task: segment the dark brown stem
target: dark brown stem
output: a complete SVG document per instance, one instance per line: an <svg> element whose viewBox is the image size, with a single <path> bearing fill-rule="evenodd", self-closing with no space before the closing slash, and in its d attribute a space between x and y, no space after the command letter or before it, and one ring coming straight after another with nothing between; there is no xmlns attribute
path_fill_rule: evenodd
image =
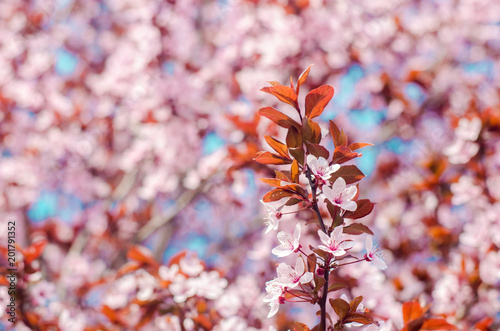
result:
<svg viewBox="0 0 500 331"><path fill-rule="evenodd" d="M325 261L325 272L324 276L325 282L323 289L323 293L321 298L319 302L321 313L320 327L319 330L322 331L326 331L326 305L328 292L329 280L329 270L328 266L330 261ZM312 196L312 207L316 214L322 231L328 234L317 203L317 199L316 194L317 187L315 182L313 182L311 171L308 166L307 168L306 175L308 179L311 188Z"/></svg>

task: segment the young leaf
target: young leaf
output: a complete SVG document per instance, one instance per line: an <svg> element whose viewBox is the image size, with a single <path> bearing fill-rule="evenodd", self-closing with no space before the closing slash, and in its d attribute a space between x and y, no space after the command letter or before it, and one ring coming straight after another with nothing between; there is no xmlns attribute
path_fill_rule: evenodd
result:
<svg viewBox="0 0 500 331"><path fill-rule="evenodd" d="M403 317L404 323L408 323L411 320L417 319L423 315L423 311L419 303L414 301L410 301L412 302L407 302L403 303L402 312L403 310Z"/></svg>
<svg viewBox="0 0 500 331"><path fill-rule="evenodd" d="M127 257L128 259L137 261L141 263L153 265L158 265L158 263L155 259L151 251L147 248L143 246L135 245L131 247L127 253Z"/></svg>
<svg viewBox="0 0 500 331"><path fill-rule="evenodd" d="M264 107L259 110L257 114L261 116L265 117L269 119L275 123L280 126L288 129L292 126L299 130L302 126L297 122L288 116L272 107Z"/></svg>
<svg viewBox="0 0 500 331"><path fill-rule="evenodd" d="M361 296L359 296L355 298L350 302L351 309L352 311L356 311L357 308L362 301L363 297Z"/></svg>
<svg viewBox="0 0 500 331"><path fill-rule="evenodd" d="M315 273L317 261L317 258L315 254L313 253L311 253L311 254L307 256L307 261L308 271L311 272Z"/></svg>
<svg viewBox="0 0 500 331"><path fill-rule="evenodd" d="M256 158L254 158L255 161L262 164L266 164L281 165L293 163L291 159L287 159L275 154L265 151L267 152L260 152Z"/></svg>
<svg viewBox="0 0 500 331"><path fill-rule="evenodd" d="M354 151L355 150L365 147L370 146L374 146L373 144L369 143L353 143L348 146L350 150Z"/></svg>
<svg viewBox="0 0 500 331"><path fill-rule="evenodd" d="M339 316L339 320L343 320L346 317L350 310L350 306L347 302L342 299L338 298L334 299L330 299L329 301L336 314Z"/></svg>
<svg viewBox="0 0 500 331"><path fill-rule="evenodd" d="M279 154L283 157L285 158L289 158L288 151L288 149L286 145L272 137L265 135L264 137L269 146L271 147Z"/></svg>
<svg viewBox="0 0 500 331"><path fill-rule="evenodd" d="M276 187L281 187L281 180L272 178L260 178L261 181L269 185Z"/></svg>
<svg viewBox="0 0 500 331"><path fill-rule="evenodd" d="M306 325L302 323L296 322L295 321L293 331L310 331L309 327Z"/></svg>
<svg viewBox="0 0 500 331"><path fill-rule="evenodd" d="M309 153L313 155L317 158L322 157L327 160L328 160L329 156L329 151L325 148L322 146L318 144L306 143Z"/></svg>
<svg viewBox="0 0 500 331"><path fill-rule="evenodd" d="M304 165L305 157L305 152L303 147L300 147L296 148L291 148L290 147L289 152L291 155L299 164Z"/></svg>
<svg viewBox="0 0 500 331"><path fill-rule="evenodd" d="M360 323L366 325L371 324L375 322L370 316L360 313L355 312L351 312L343 321L344 323L348 323L353 322Z"/></svg>
<svg viewBox="0 0 500 331"><path fill-rule="evenodd" d="M288 175L287 174L287 173L281 171L275 170L276 179L280 179L279 180L291 183L292 181Z"/></svg>
<svg viewBox="0 0 500 331"><path fill-rule="evenodd" d="M263 200L265 202L269 202L281 200L282 198L289 197L293 196L295 194L288 191L286 191L281 188L278 188L271 191L264 195Z"/></svg>
<svg viewBox="0 0 500 331"><path fill-rule="evenodd" d="M295 160L297 159L293 160L291 167L291 178L293 182L298 184L299 182L299 166L297 160Z"/></svg>
<svg viewBox="0 0 500 331"><path fill-rule="evenodd" d="M364 217L368 215L372 212L373 209L375 204L373 203L368 199L362 199L355 202L357 203L357 207L355 211L351 212L347 211L344 215L345 218L354 219L358 219Z"/></svg>
<svg viewBox="0 0 500 331"><path fill-rule="evenodd" d="M281 85L275 85L271 87L265 87L260 90L262 91L271 94L278 98L281 102L287 103L293 106L297 111L299 110L297 102L297 96L294 91L294 90L289 87Z"/></svg>
<svg viewBox="0 0 500 331"><path fill-rule="evenodd" d="M315 117L320 116L324 110L324 109L331 99L333 97L334 91L333 87L328 85L323 85L313 90L308 93L305 99L305 106L306 112L305 110L306 117L311 119Z"/></svg>
<svg viewBox="0 0 500 331"><path fill-rule="evenodd" d="M309 65L307 69L305 69L299 77L298 80L297 85L296 92L297 96L299 94L299 90L302 85L306 80L308 76L310 69L312 65L313 64Z"/></svg>
<svg viewBox="0 0 500 331"><path fill-rule="evenodd" d="M293 198L291 198L284 204L287 206L292 206L297 204L304 200L302 200L295 198L291 197Z"/></svg>
<svg viewBox="0 0 500 331"><path fill-rule="evenodd" d="M356 182L364 178L366 176L354 165L344 165L346 166L341 166L339 170L332 174L332 176L329 180L333 182L340 177L341 177L345 180L347 184L351 184Z"/></svg>
<svg viewBox="0 0 500 331"><path fill-rule="evenodd" d="M338 137L340 134L340 130L335 123L331 120L329 122L330 127L330 131L335 148L336 147L338 146L337 139L338 141Z"/></svg>
<svg viewBox="0 0 500 331"><path fill-rule="evenodd" d="M349 234L352 235L359 235L363 233L374 235L372 231L366 226L362 224L358 223L353 223L343 228L343 233Z"/></svg>
<svg viewBox="0 0 500 331"><path fill-rule="evenodd" d="M288 147L291 148L295 148L302 147L303 143L303 141L301 133L301 129L298 129L294 127L290 127L288 131L286 138L286 142Z"/></svg>
<svg viewBox="0 0 500 331"><path fill-rule="evenodd" d="M342 289L347 288L347 285L342 283L334 283L330 285L328 289L328 293Z"/></svg>
<svg viewBox="0 0 500 331"><path fill-rule="evenodd" d="M424 331L425 330L456 330L458 329L454 326L450 324L444 319L439 319L435 318L437 319L427 319L422 325L420 330Z"/></svg>
<svg viewBox="0 0 500 331"><path fill-rule="evenodd" d="M321 140L321 130L318 124L314 122L308 118L304 118L303 122L302 131L304 140L307 141L311 143L318 144Z"/></svg>

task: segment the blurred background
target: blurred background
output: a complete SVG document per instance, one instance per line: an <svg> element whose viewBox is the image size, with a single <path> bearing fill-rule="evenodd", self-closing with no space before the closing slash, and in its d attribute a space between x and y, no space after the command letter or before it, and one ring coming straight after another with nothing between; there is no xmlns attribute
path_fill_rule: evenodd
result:
<svg viewBox="0 0 500 331"><path fill-rule="evenodd" d="M0 313L3 330L268 330L270 326L286 331L294 320L313 326L319 319L307 304L285 304L275 318L267 319L268 308L262 301L266 281L273 278L278 260L269 252L277 243L274 233L264 236L264 211L259 201L269 189L257 179L270 176L273 169L253 162L256 152L267 149L262 134L284 134L274 124L255 115L260 107L276 105L274 98L260 91L270 80L287 84L291 75L296 79L307 66L314 63L299 100L311 89L324 84L333 85L336 94L321 117L325 143L332 147L327 131L330 118L348 133L350 141L373 143L356 163L367 176L360 184L361 196L378 203L372 215L362 220L372 228L390 266L385 272L369 266L346 267L337 276L350 286L344 293L350 298L363 294L365 305L392 331L403 327L401 303L415 299L462 330L497 330L500 325L500 93L500 2L484 0L329 0L225 0L215 1L193 0L88 0L20 1L4 0L0 3L0 232L2 266L7 266L7 222L15 222L19 273L16 294L17 318L14 326L4 309ZM0 306L9 303L6 285L0 287ZM293 110L279 104L278 109L294 117ZM294 229L292 216L282 229ZM1 284L7 285L6 272L2 271ZM296 217L307 221L307 212Z"/></svg>

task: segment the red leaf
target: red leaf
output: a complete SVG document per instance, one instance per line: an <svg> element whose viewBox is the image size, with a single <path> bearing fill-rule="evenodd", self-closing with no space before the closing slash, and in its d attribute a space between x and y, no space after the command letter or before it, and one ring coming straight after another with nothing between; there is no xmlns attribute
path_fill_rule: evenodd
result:
<svg viewBox="0 0 500 331"><path fill-rule="evenodd" d="M314 122L308 118L304 118L303 123L302 129L303 139L311 143L318 144L321 140L321 130L318 124Z"/></svg>
<svg viewBox="0 0 500 331"><path fill-rule="evenodd" d="M336 314L338 315L340 320L343 320L347 315L350 310L350 306L347 302L342 299L338 298L334 299L330 299L329 301Z"/></svg>
<svg viewBox="0 0 500 331"><path fill-rule="evenodd" d="M357 296L359 297L354 298L351 302L350 304L351 308L352 311L356 311L356 310L358 306L362 301L363 297L361 296Z"/></svg>
<svg viewBox="0 0 500 331"><path fill-rule="evenodd" d="M269 146L271 147L283 157L285 158L289 158L288 151L288 149L286 145L272 137L265 135L264 137Z"/></svg>
<svg viewBox="0 0 500 331"><path fill-rule="evenodd" d="M354 322L359 323L366 325L374 323L374 319L369 316L361 313L352 312L345 318L343 322L346 323Z"/></svg>
<svg viewBox="0 0 500 331"><path fill-rule="evenodd" d="M303 143L301 131L302 127L298 129L294 127L290 127L288 131L286 138L286 142L288 147L291 148L295 148L302 147Z"/></svg>
<svg viewBox="0 0 500 331"><path fill-rule="evenodd" d="M261 181L269 185L276 187L281 187L281 180L272 178L260 178Z"/></svg>
<svg viewBox="0 0 500 331"><path fill-rule="evenodd" d="M327 160L328 160L329 156L329 151L325 148L322 146L318 144L306 143L309 153L313 155L317 158L322 157Z"/></svg>
<svg viewBox="0 0 500 331"><path fill-rule="evenodd" d="M47 243L47 240L41 240L35 243L34 243L25 249L19 249L22 254L23 254L25 263L30 264L39 257L42 253Z"/></svg>
<svg viewBox="0 0 500 331"><path fill-rule="evenodd" d="M311 119L315 117L320 116L324 110L324 109L331 99L333 97L334 91L333 87L328 85L323 85L313 90L308 93L305 99L305 106L306 110L305 113L307 117Z"/></svg>
<svg viewBox="0 0 500 331"><path fill-rule="evenodd" d="M294 90L287 86L279 85L275 85L271 87L265 87L260 90L262 91L271 94L278 98L281 102L287 103L291 105L298 111L297 96L294 91Z"/></svg>
<svg viewBox="0 0 500 331"><path fill-rule="evenodd" d="M353 223L343 228L343 233L349 234L352 235L359 235L363 233L367 233L368 234L373 235L373 232L366 226L362 224L358 223Z"/></svg>
<svg viewBox="0 0 500 331"><path fill-rule="evenodd" d="M302 323L296 322L295 321L293 331L310 331L309 327L306 325Z"/></svg>
<svg viewBox="0 0 500 331"><path fill-rule="evenodd" d="M294 183L299 183L299 166L297 160L293 160L291 167L291 178Z"/></svg>
<svg viewBox="0 0 500 331"><path fill-rule="evenodd" d="M284 190L280 188L278 188L271 191L264 195L263 200L265 202L269 202L276 201L280 200L285 197L289 197L294 195L295 194Z"/></svg>
<svg viewBox="0 0 500 331"><path fill-rule="evenodd" d="M368 199L362 199L355 202L357 203L357 207L355 211L353 212L346 212L344 215L345 218L354 219L358 219L366 216L371 213L374 207L374 203L373 203Z"/></svg>
<svg viewBox="0 0 500 331"><path fill-rule="evenodd" d="M301 126L298 122L297 122L288 116L272 107L264 107L259 110L257 114L261 116L265 117L269 119L278 125L287 129L293 126L300 130Z"/></svg>
<svg viewBox="0 0 500 331"><path fill-rule="evenodd" d="M308 76L310 69L312 65L313 64L309 65L307 69L305 69L299 77L298 80L296 89L296 93L298 96L300 87L304 84Z"/></svg>
<svg viewBox="0 0 500 331"><path fill-rule="evenodd" d="M328 293L342 289L347 288L347 285L342 283L334 283L330 285L328 289Z"/></svg>
<svg viewBox="0 0 500 331"><path fill-rule="evenodd" d="M143 246L135 245L131 247L127 253L127 258L133 260L137 261L141 263L148 264L155 266L159 263L155 260L153 255L151 251L147 248Z"/></svg>
<svg viewBox="0 0 500 331"><path fill-rule="evenodd" d="M346 166L341 166L339 170L332 174L332 176L329 180L334 183L337 178L341 177L345 180L347 184L351 184L360 180L364 178L366 176L354 165L344 165Z"/></svg>
<svg viewBox="0 0 500 331"><path fill-rule="evenodd" d="M358 149L369 146L373 146L373 144L367 143L354 143L350 145L349 144L349 149L353 151L357 149Z"/></svg>
<svg viewBox="0 0 500 331"><path fill-rule="evenodd" d="M421 327L421 330L455 330L458 329L454 326L450 324L444 319L427 319Z"/></svg>
<svg viewBox="0 0 500 331"><path fill-rule="evenodd" d="M404 323L408 323L411 320L417 319L423 315L423 311L419 303L412 301L411 302L407 302L403 303L403 309L402 307Z"/></svg>
<svg viewBox="0 0 500 331"><path fill-rule="evenodd" d="M291 159L286 159L280 156L266 151L267 152L260 152L256 158L254 158L255 161L262 164L266 164L281 165L293 163Z"/></svg>

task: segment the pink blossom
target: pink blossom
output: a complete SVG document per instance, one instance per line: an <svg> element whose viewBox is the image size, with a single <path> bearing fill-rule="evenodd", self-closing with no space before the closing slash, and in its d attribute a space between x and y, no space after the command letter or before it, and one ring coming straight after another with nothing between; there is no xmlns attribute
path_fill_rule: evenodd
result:
<svg viewBox="0 0 500 331"><path fill-rule="evenodd" d="M301 233L301 228L299 223L297 223L293 235L289 233L283 231L279 232L277 236L279 241L280 241L280 245L272 249L273 254L279 257L283 257L287 256L296 251L300 248L299 240Z"/></svg>
<svg viewBox="0 0 500 331"><path fill-rule="evenodd" d="M383 270L387 269L387 265L382 256L382 254L376 246L373 246L373 242L371 236L367 236L366 241L366 249L367 253L365 254L365 258L366 260L371 262L378 267Z"/></svg>
<svg viewBox="0 0 500 331"><path fill-rule="evenodd" d="M340 176L334 183L332 187L324 186L323 191L324 198L329 200L333 204L345 210L353 211L356 210L357 206L356 202L352 200L356 194L357 190L356 186L346 187L346 181Z"/></svg>
<svg viewBox="0 0 500 331"><path fill-rule="evenodd" d="M262 301L268 303L270 309L267 319L273 316L277 313L280 304L284 304L285 300L283 295L285 290L285 286L277 283L276 279L266 282L266 290L267 294Z"/></svg>
<svg viewBox="0 0 500 331"><path fill-rule="evenodd" d="M281 217L281 213L277 211L274 207L269 204L264 202L261 199L261 202L264 206L266 210L267 214L267 215L264 219L266 220L265 224L267 225L267 230L266 228L265 234L266 234L272 230L278 230L279 220Z"/></svg>
<svg viewBox="0 0 500 331"><path fill-rule="evenodd" d="M329 236L321 230L318 230L318 234L323 244L318 246L318 248L326 252L331 253L335 256L341 256L345 254L347 250L353 247L355 243L351 240L343 240L342 236L343 234L343 227L337 226L332 232Z"/></svg>
<svg viewBox="0 0 500 331"><path fill-rule="evenodd" d="M305 284L310 282L313 278L313 273L305 271L305 263L302 257L297 257L295 268L293 268L285 263L281 263L278 265L277 272L278 276L275 280L275 282L284 286L293 288L299 285L297 284Z"/></svg>
<svg viewBox="0 0 500 331"><path fill-rule="evenodd" d="M325 158L321 157L317 158L313 155L309 154L307 157L307 163L313 174L324 181L328 180L334 172L335 172L340 168L340 164L334 164L330 166L328 162Z"/></svg>

